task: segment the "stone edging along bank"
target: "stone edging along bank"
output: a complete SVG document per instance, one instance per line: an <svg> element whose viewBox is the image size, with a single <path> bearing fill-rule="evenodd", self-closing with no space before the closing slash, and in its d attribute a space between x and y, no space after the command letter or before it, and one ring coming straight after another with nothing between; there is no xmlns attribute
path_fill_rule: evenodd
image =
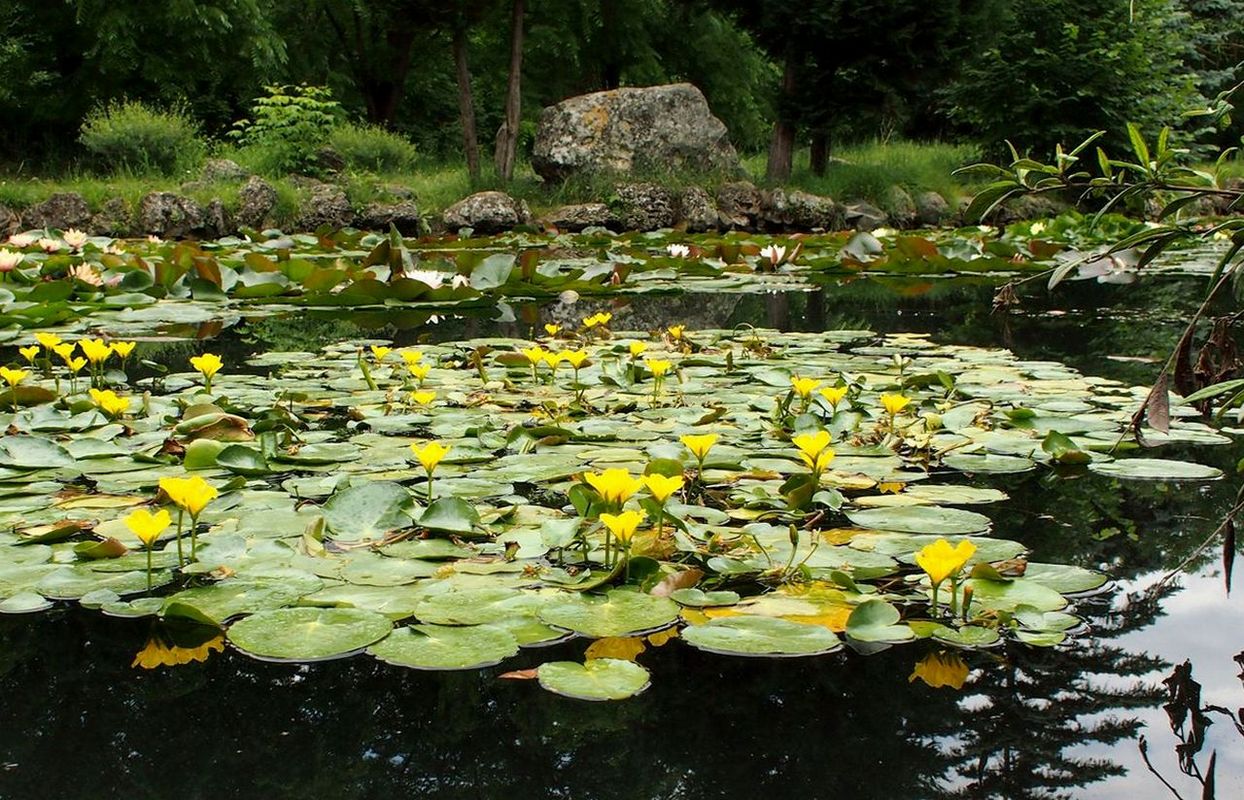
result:
<svg viewBox="0 0 1244 800"><path fill-rule="evenodd" d="M340 185L305 181L306 196L296 214L295 231L346 228L388 230L392 225L405 235L454 232L466 227L483 236L522 227L573 232L597 226L616 231L647 231L678 227L693 233L734 230L750 232L812 232L826 230L930 227L965 224L961 216L966 200L954 208L937 192L922 192L914 198L897 185L886 194L890 213L866 202L843 204L828 197L791 189L762 189L747 181L724 183L713 192L697 186L673 189L651 182L617 183L609 201L563 205L535 218L526 202L496 190L471 194L438 215L421 214L414 197L354 209ZM278 200L277 190L261 177L251 175L239 189L237 209L230 211L219 198L204 204L183 194L156 190L143 196L135 209L116 196L94 210L78 192L61 192L18 212L0 204L0 239L24 230L74 228L91 234L121 237L156 235L166 239L193 238L211 239L274 226L272 215ZM994 215L990 222L1002 223L1053 216L1066 207L1043 197L1025 197L1011 203Z"/></svg>

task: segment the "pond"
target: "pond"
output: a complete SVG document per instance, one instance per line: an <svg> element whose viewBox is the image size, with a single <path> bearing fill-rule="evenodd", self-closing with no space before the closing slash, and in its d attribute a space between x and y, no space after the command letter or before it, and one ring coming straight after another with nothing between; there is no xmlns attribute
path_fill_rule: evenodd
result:
<svg viewBox="0 0 1244 800"><path fill-rule="evenodd" d="M279 416L258 414L264 392L316 422L300 435L327 457L280 462L273 454L190 444L182 457L222 458L201 471L226 492L205 514L201 583L256 568L241 555L212 552L248 536L247 555L269 539L247 524L288 526L251 498L289 492L330 518L308 542L301 517L282 538L350 553L377 500L329 511L373 452L439 437L459 448L428 483L417 463L394 469L391 453L366 472L441 497L466 496L492 531L540 524L496 513L502 495L574 516L575 490L548 500L574 483L565 464L512 468L512 454L569 453L596 469L631 464L642 447L653 461L678 459L660 440L691 429L681 410L723 407L731 423L714 457L684 471L703 503L736 516L684 509L687 539L785 518L778 486L802 470L793 450L762 433L800 373L847 375L871 358L872 383L845 381L865 422L845 423L838 408L814 410L835 433L834 488L848 497L841 510L823 490L805 506L829 514L816 547L774 525L750 528L760 549L725 550L702 564L709 580L738 570L748 596L758 553L806 561L812 582L858 604L876 585L904 614L903 630L822 619L809 626L838 633L812 657L739 658L749 640L727 637L706 645L687 630L755 616L715 616L709 596L682 595L683 636L643 633L664 624L620 626L641 635L557 637L484 668L436 672L398 666L410 653L273 663L273 637L161 622L148 614L208 616L219 608L186 595L181 612L144 604L141 582L92 599L83 580L33 584L46 595L82 598L0 619L0 797L481 797L822 797L1160 797L1168 791L1143 760L1187 797L1198 796L1213 753L1217 798L1244 794L1244 740L1227 716L1198 708L1244 706L1240 594L1225 591L1221 543L1197 552L1233 504L1243 444L1179 418L1168 443L1143 456L1202 467L1195 480L1133 480L1102 452L1143 392L1193 310L1211 254L1196 254L1132 286L1086 280L1027 295L1009 314L989 312L1000 278L992 274L828 274L787 286L714 285L701 292L492 298L441 307L310 308L189 301L88 314L61 327L78 335L90 324L140 342L128 383L151 390L150 426L131 413L134 438L158 445L184 410L168 398L199 396L187 358L210 350L225 362L215 388L258 429ZM1052 604L992 644L989 624L919 629L920 592L900 511L949 508L918 523L986 548L1021 542L1030 573L1005 571L1014 552L992 550L997 581L972 578L993 626L1015 609L987 593L995 582L1018 588L1054 571ZM999 416L984 459L1025 459L1012 436L1037 437L1023 471L971 465L926 482L911 467L922 451L902 434L902 460L869 449L889 438L886 416L871 410L882 373L927 403L955 396L933 438L968 429L954 408L989 396L1019 413L1009 383L1049 390L1036 415ZM586 367L588 400L625 418L634 431L594 428L568 411L570 368L531 374L523 361L487 352L486 374L546 411L530 447L462 429L514 418L500 391L475 399L471 348L549 338L545 323L570 327L606 311L616 337L585 340L599 364ZM66 416L78 463L70 472L14 470L34 487L57 484L57 502L80 500L101 521L96 531L143 550L119 527L122 511L98 498L153 494L153 480L108 449L86 453ZM625 700L589 703L531 673L547 662L579 662L604 640L603 655L642 664L651 684ZM476 547L458 568L479 580L508 568L455 519L439 523L414 515L440 535L379 545ZM419 349L438 365L427 381L439 394L424 407L389 396L403 350ZM5 527L22 530L66 515L8 489L2 498ZM359 581L319 572L332 586L383 591L445 576L391 577L392 557ZM757 597L815 604L818 618L844 609L801 583L766 583ZM23 545L6 538L4 552L48 552L48 564L70 564L83 537ZM1048 431L1062 431L1093 463L1054 465L1040 447ZM578 607L540 612L553 631L604 624ZM644 370L652 353L671 353L682 374L662 387ZM436 608L434 596L383 601L415 602L422 622L482 609ZM895 549L862 548L860 527L884 529ZM967 504L904 506L888 498L922 493ZM842 564L828 557L852 542L871 558ZM1184 720L1169 691L1185 700L1197 684L1201 701ZM370 362L369 344L393 346L392 366ZM164 538L158 579L167 580L175 548ZM460 460L470 435L497 448ZM937 388L937 372L950 369L954 390ZM682 324L691 346L660 332ZM651 353L628 355L630 341L648 341ZM543 560L566 567L567 556L541 550ZM592 581L570 571L541 580ZM515 533L520 564L531 538ZM750 380L727 381L731 369L749 370ZM31 415L45 437L57 426ZM766 457L785 446L787 466ZM911 364L882 365L895 351ZM289 396L300 380L309 396ZM715 359L730 342L729 364Z"/></svg>

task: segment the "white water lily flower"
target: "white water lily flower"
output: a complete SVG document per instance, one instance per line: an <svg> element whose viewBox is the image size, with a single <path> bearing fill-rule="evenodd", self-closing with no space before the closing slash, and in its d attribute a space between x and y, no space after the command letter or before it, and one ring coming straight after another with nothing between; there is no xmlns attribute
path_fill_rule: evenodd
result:
<svg viewBox="0 0 1244 800"><path fill-rule="evenodd" d="M894 236L897 234L897 230L881 227L883 228L877 228L871 231L872 235L877 238L884 238Z"/></svg>
<svg viewBox="0 0 1244 800"><path fill-rule="evenodd" d="M21 253L4 249L0 251L0 273L7 273L13 271L23 260L25 256Z"/></svg>
<svg viewBox="0 0 1244 800"><path fill-rule="evenodd" d="M666 249L669 256L677 258L686 258L690 256L691 251L689 246L682 244L669 244Z"/></svg>
<svg viewBox="0 0 1244 800"><path fill-rule="evenodd" d="M455 274L451 281L451 286L454 288L470 287L470 280L469 276L459 274Z"/></svg>
<svg viewBox="0 0 1244 800"><path fill-rule="evenodd" d="M55 253L62 249L63 243L55 239L43 237L38 239L37 244L40 249L49 254Z"/></svg>
<svg viewBox="0 0 1244 800"><path fill-rule="evenodd" d="M78 229L70 228L63 233L62 238L66 244L70 245L70 248L75 250L79 249L87 242L89 238L88 234Z"/></svg>
<svg viewBox="0 0 1244 800"><path fill-rule="evenodd" d="M423 283L432 289L440 288L444 283L444 274L435 270L429 270L407 269L404 273L405 277Z"/></svg>
<svg viewBox="0 0 1244 800"><path fill-rule="evenodd" d="M149 243L156 244L160 244L164 242L158 235L150 234L146 238Z"/></svg>
<svg viewBox="0 0 1244 800"><path fill-rule="evenodd" d="M1034 222L1030 227L1030 234L1035 236L1040 234L1046 230L1046 223L1038 221L1040 222Z"/></svg>
<svg viewBox="0 0 1244 800"><path fill-rule="evenodd" d="M8 242L12 246L23 249L29 247L37 241L37 237L29 234L14 234L9 237Z"/></svg>
<svg viewBox="0 0 1244 800"><path fill-rule="evenodd" d="M976 226L979 233L985 234L989 234L993 233L996 229L991 225L987 225L984 224Z"/></svg>
<svg viewBox="0 0 1244 800"><path fill-rule="evenodd" d="M775 267L783 261L786 255L786 249L784 246L770 245L760 251L759 255L769 261L771 265Z"/></svg>
<svg viewBox="0 0 1244 800"><path fill-rule="evenodd" d="M70 268L69 275L72 279L78 280L89 285L98 287L103 285L103 280L99 273L96 272L94 268L87 264L77 264Z"/></svg>

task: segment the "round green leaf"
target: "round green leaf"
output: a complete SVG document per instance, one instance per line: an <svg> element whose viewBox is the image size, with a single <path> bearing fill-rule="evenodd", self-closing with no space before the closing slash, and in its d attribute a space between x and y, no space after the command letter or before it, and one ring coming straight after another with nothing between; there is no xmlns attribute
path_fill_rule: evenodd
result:
<svg viewBox="0 0 1244 800"><path fill-rule="evenodd" d="M853 524L862 527L890 531L923 534L956 535L986 532L991 526L991 519L978 513L961 509L932 506L908 506L904 507L888 507L850 511L846 514Z"/></svg>
<svg viewBox="0 0 1244 800"><path fill-rule="evenodd" d="M679 618L679 606L671 599L622 590L612 590L603 596L573 594L548 603L541 609L538 616L542 622L593 638L622 637L667 627Z"/></svg>
<svg viewBox="0 0 1244 800"><path fill-rule="evenodd" d="M649 672L643 667L632 662L618 659L590 659L582 664L571 662L548 662L538 667L537 676L541 687L551 692L572 698L593 701L619 700L632 697L644 691L650 685Z"/></svg>
<svg viewBox="0 0 1244 800"><path fill-rule="evenodd" d="M374 481L347 488L333 495L325 504L323 509L329 535L335 540L353 542L377 539L394 530L410 526L412 522L409 512L415 503L409 492L399 484L387 481Z"/></svg>
<svg viewBox="0 0 1244 800"><path fill-rule="evenodd" d="M748 656L808 656L828 653L841 647L841 642L833 632L822 626L797 623L777 618L754 616L737 616L716 619L704 624L687 627L682 634L684 640L701 650L729 655Z"/></svg>
<svg viewBox="0 0 1244 800"><path fill-rule="evenodd" d="M1163 459L1126 458L1108 462L1093 462L1089 467L1092 471L1115 478L1137 480L1170 481L1195 481L1214 480L1222 477L1222 471L1216 468L1191 462Z"/></svg>
<svg viewBox="0 0 1244 800"><path fill-rule="evenodd" d="M314 608L304 607L263 611L236 622L228 630L228 639L245 654L264 660L312 661L341 657L361 650L389 635L393 625L388 618L377 612L347 608Z"/></svg>
<svg viewBox="0 0 1244 800"><path fill-rule="evenodd" d="M518 642L510 632L502 628L484 625L476 626L450 627L435 625L417 625L399 629L367 650L370 654L387 663L418 669L438 670L477 669L497 664L518 653Z"/></svg>

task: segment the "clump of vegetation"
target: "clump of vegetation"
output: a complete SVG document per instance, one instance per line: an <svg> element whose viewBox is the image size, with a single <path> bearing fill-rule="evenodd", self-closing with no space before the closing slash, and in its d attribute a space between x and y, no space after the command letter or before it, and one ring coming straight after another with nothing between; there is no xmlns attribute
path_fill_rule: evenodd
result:
<svg viewBox="0 0 1244 800"><path fill-rule="evenodd" d="M319 150L327 144L332 132L342 121L344 112L327 87L302 86L268 86L264 95L256 99L249 117L238 121L228 135L243 146L238 159L254 170L268 174L298 173L317 174L324 170L319 160Z"/></svg>
<svg viewBox="0 0 1244 800"><path fill-rule="evenodd" d="M414 167L416 160L416 148L410 141L398 134L377 126L350 123L339 126L332 130L327 143L339 154L350 170L382 174L391 174L405 171Z"/></svg>
<svg viewBox="0 0 1244 800"><path fill-rule="evenodd" d="M197 125L183 107L155 108L138 101L121 101L97 108L89 114L81 126L79 140L102 169L113 174L126 173L141 175L171 175L194 169L204 160L207 150Z"/></svg>

